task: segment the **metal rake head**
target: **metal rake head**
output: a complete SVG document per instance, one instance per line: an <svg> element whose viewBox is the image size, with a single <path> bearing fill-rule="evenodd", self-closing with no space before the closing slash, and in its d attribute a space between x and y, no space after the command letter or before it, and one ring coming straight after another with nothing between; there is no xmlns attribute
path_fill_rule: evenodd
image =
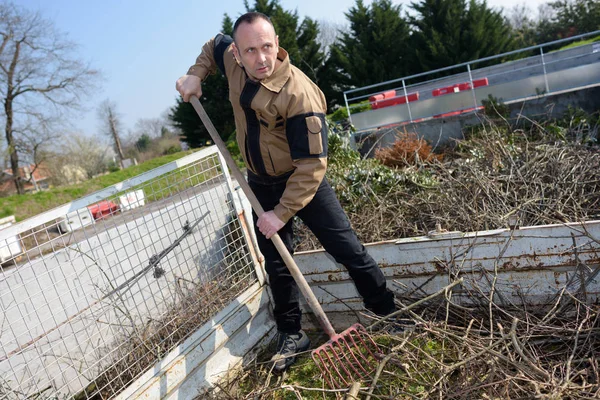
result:
<svg viewBox="0 0 600 400"><path fill-rule="evenodd" d="M327 342L316 349L312 353L312 358L318 366L323 376L331 388L347 388L353 381L364 381L375 369L379 362L381 352L379 348L362 325L357 323L353 325L341 333L333 336Z"/></svg>

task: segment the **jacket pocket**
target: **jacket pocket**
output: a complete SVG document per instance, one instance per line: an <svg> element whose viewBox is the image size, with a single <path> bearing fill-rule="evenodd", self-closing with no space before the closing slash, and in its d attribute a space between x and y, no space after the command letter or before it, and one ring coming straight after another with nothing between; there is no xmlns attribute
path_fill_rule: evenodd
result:
<svg viewBox="0 0 600 400"><path fill-rule="evenodd" d="M323 153L323 146L321 133L322 131L322 123L321 119L317 116L307 116L306 119L306 124L308 131L309 154L313 155L317 155Z"/></svg>

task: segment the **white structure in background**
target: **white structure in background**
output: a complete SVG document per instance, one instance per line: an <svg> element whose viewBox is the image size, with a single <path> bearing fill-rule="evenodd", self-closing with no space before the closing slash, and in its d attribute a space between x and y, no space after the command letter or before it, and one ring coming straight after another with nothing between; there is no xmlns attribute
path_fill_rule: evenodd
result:
<svg viewBox="0 0 600 400"><path fill-rule="evenodd" d="M19 240L18 235L14 235L7 238L4 243L0 244L0 263L3 263L8 260L14 258L18 255L22 253L22 249ZM10 216L0 219L0 230L5 228L15 223L15 216Z"/></svg>
<svg viewBox="0 0 600 400"><path fill-rule="evenodd" d="M58 225L60 230L62 233L71 232L92 224L94 224L95 221L90 211L87 207L85 207L78 210L68 213L65 218L60 221Z"/></svg>
<svg viewBox="0 0 600 400"><path fill-rule="evenodd" d="M138 165L137 160L134 158L130 158L126 159L123 159L123 168L127 168L133 166Z"/></svg>
<svg viewBox="0 0 600 400"><path fill-rule="evenodd" d="M145 205L145 198L143 190L139 189L134 191L129 192L119 197L120 206L122 211L130 210L135 208L140 207Z"/></svg>

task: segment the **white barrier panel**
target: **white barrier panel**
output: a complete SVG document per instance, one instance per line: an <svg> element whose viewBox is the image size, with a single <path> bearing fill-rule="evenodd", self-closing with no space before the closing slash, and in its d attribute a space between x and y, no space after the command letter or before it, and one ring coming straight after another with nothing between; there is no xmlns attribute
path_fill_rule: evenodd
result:
<svg viewBox="0 0 600 400"><path fill-rule="evenodd" d="M121 206L121 211L129 210L146 205L145 204L144 190L139 189L134 191L129 192L124 195L119 197L119 201Z"/></svg>
<svg viewBox="0 0 600 400"><path fill-rule="evenodd" d="M94 224L95 221L90 211L87 207L82 208L67 214L65 218L60 221L59 226L62 233L71 232L77 230L89 225Z"/></svg>
<svg viewBox="0 0 600 400"><path fill-rule="evenodd" d="M0 245L0 263L3 263L8 260L22 253L22 251L18 237L19 236L11 236L4 240ZM5 228L15 223L15 216L10 216L0 219L0 230Z"/></svg>

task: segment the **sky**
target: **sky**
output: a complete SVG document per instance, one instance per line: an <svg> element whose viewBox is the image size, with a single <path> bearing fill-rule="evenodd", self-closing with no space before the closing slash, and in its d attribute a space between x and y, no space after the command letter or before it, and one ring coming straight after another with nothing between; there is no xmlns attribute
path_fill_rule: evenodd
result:
<svg viewBox="0 0 600 400"><path fill-rule="evenodd" d="M158 118L176 102L175 82L194 62L203 44L220 30L224 12L234 19L245 11L243 0L174 0L168 1L146 0L104 0L100 1L72 0L16 0L16 4L35 11L51 21L70 40L78 44L77 56L102 72L100 88L89 97L82 106L87 110L70 122L71 130L93 136L102 131L96 109L103 100L109 99L116 104L125 131L133 130L138 119ZM280 0L286 10L296 10L301 18L306 16L319 20L341 23L346 22L344 14L355 4L355 0ZM487 0L488 5L498 8L512 9L513 5L524 4L524 0ZM528 0L527 4L533 10L547 0ZM394 4L407 4L410 2L393 0Z"/></svg>

